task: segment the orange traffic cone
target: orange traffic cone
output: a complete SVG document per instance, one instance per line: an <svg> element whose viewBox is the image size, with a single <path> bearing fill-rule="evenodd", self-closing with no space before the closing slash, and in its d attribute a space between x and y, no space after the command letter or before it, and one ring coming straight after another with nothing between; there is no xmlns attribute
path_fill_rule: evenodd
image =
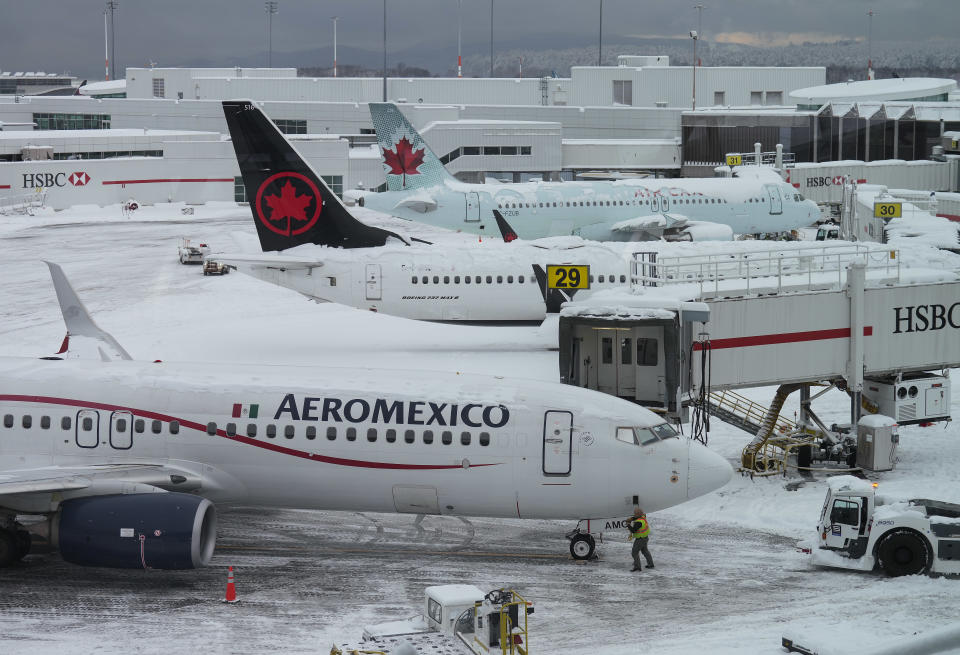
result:
<svg viewBox="0 0 960 655"><path fill-rule="evenodd" d="M234 578L233 567L229 566L228 578L224 602L231 603L237 602L237 597Z"/></svg>

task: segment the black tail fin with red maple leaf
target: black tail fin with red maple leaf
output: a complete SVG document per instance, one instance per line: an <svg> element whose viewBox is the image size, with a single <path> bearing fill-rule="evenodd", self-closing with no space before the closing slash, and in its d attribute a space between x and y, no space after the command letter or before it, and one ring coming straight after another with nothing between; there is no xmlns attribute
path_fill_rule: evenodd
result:
<svg viewBox="0 0 960 655"><path fill-rule="evenodd" d="M389 237L402 238L392 232L364 224L352 216L337 196L294 148L275 125L251 100L223 101L223 109L261 245L263 251L280 251L307 243L336 247L353 248L383 246Z"/></svg>

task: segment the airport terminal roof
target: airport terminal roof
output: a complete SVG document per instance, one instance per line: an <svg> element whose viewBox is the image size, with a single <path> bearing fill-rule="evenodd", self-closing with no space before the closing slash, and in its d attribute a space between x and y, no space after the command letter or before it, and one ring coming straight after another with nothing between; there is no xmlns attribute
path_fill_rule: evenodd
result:
<svg viewBox="0 0 960 655"><path fill-rule="evenodd" d="M940 97L945 101L949 93L957 89L957 82L951 79L933 78L889 78L891 79L851 81L805 88L790 92L789 97L799 105L821 105L832 102L852 102L912 100L932 100Z"/></svg>

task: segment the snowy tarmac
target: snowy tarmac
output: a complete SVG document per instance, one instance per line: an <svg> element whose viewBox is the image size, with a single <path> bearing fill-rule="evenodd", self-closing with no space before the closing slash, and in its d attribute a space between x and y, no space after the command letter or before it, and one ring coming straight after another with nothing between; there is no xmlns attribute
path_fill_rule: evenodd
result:
<svg viewBox="0 0 960 655"><path fill-rule="evenodd" d="M631 574L627 535L613 532L596 562L574 563L562 534L573 525L561 522L427 517L418 527L413 516L221 508L218 545L211 568L173 572L90 569L65 564L55 553L37 553L12 569L0 570L0 653L119 653L124 652L327 653L332 642L356 641L363 625L417 614L426 585L463 582L485 589L511 585L537 605L531 624L531 652L545 654L780 653L781 634L813 635L839 653L865 653L894 639L960 622L960 579L920 577L903 578L814 568L794 544L810 537L826 492L824 483L791 478L752 479L737 476L721 491L651 516L654 569ZM193 218L180 215L181 205L144 207L128 220L117 207L76 208L48 216L0 218L0 355L37 356L56 352L65 332L43 258L60 263L98 322L137 359L367 365L509 374L555 380L558 366L551 341L533 327L482 327L427 324L307 301L296 294L240 275L204 277L197 266L180 266L175 253L180 236L209 243L215 251L237 250L232 234L248 239L254 233L247 208L225 203L198 207ZM960 502L960 427L901 428L900 461L895 471L874 476L885 492ZM749 436L714 419L709 445L735 464ZM850 400L833 391L816 406L826 423L845 420ZM220 604L229 565L235 567L240 604ZM772 389L754 389L746 395L769 403ZM784 412L796 411L796 397Z"/></svg>

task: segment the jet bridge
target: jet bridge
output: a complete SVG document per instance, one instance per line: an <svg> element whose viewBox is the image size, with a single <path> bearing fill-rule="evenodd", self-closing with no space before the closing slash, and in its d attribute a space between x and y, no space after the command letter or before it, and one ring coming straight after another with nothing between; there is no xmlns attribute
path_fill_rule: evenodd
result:
<svg viewBox="0 0 960 655"><path fill-rule="evenodd" d="M561 381L617 395L657 409L677 420L685 420L684 406L710 406L710 413L756 435L744 453L744 466L753 470L771 466L769 441L788 434L825 435L830 431L810 408L812 384L836 386L851 394L851 424L855 426L862 411L888 413L901 424L949 419L949 378L938 373L960 365L960 273L903 266L899 251L874 243L756 252L735 252L663 258L654 253L636 253L631 288L613 298L568 303L561 312L559 340ZM760 407L734 394L733 389L777 385L779 389L770 408ZM789 393L801 390L802 411L800 427L778 416ZM810 443L808 438L776 445L773 459Z"/></svg>

